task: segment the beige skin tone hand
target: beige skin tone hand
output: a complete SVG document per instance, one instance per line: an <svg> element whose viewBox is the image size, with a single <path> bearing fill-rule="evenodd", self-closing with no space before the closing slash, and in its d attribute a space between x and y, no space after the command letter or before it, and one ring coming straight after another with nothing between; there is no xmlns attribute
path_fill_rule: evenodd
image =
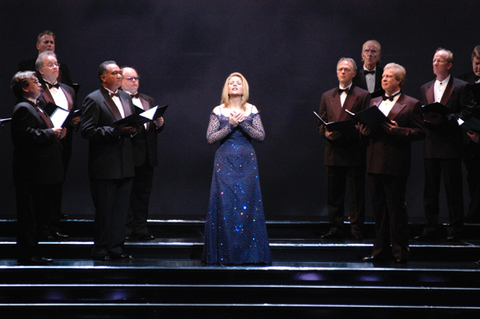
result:
<svg viewBox="0 0 480 319"><path fill-rule="evenodd" d="M371 134L371 129L366 125L359 123L358 124L358 129L362 135L367 136Z"/></svg>
<svg viewBox="0 0 480 319"><path fill-rule="evenodd" d="M159 127L163 126L164 122L164 121L163 117L160 117L156 119L155 118L154 122L157 127Z"/></svg>
<svg viewBox="0 0 480 319"><path fill-rule="evenodd" d="M67 129L65 128L54 128L52 129L53 131L56 136L57 137L61 139L65 137L67 132Z"/></svg>
<svg viewBox="0 0 480 319"><path fill-rule="evenodd" d="M326 130L325 132L325 136L329 139L331 140L335 140L341 137L341 132L339 131L330 131Z"/></svg>
<svg viewBox="0 0 480 319"><path fill-rule="evenodd" d="M398 131L399 126L398 125L395 121L390 121L393 123L388 123L386 122L382 123L382 127L387 133L394 134Z"/></svg>
<svg viewBox="0 0 480 319"><path fill-rule="evenodd" d="M137 132L139 128L135 126L127 126L127 124L124 124L118 127L119 129L120 135L125 136L131 135L136 133Z"/></svg>
<svg viewBox="0 0 480 319"><path fill-rule="evenodd" d="M232 124L234 126L236 126L240 124L244 119L244 113L242 112L236 111L232 111L230 112L229 123Z"/></svg>
<svg viewBox="0 0 480 319"><path fill-rule="evenodd" d="M467 131L467 135L471 138L470 139L476 143L479 143L480 141L480 134L476 132L471 131Z"/></svg>

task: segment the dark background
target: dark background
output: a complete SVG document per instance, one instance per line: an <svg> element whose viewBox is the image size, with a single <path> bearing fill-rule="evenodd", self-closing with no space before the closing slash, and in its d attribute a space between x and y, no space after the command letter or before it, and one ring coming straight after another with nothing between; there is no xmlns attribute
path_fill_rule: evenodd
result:
<svg viewBox="0 0 480 319"><path fill-rule="evenodd" d="M214 0L50 1L2 1L0 15L1 30L0 117L9 117L15 101L9 87L20 61L36 57L36 36L46 28L56 33L56 51L59 62L68 64L73 80L81 85L78 102L100 86L96 69L102 61L113 59L121 66L126 65L136 67L141 75L140 91L153 96L158 104L169 104L165 119L166 126L159 140L160 165L156 172L151 204L151 219L166 216L204 216L207 208L214 153L217 147L208 145L205 138L210 112L219 102L224 81L231 72L240 71L250 83L250 102L260 109L267 136L263 143L254 145L259 159L260 176L267 219L287 218L314 219L326 216L326 195L323 156L324 143L317 131L313 110L318 110L321 93L337 85L335 68L339 58L345 56L354 58L359 66L362 43L369 39L377 39L382 45L382 65L395 61L407 69L407 80L404 93L419 98L421 84L434 79L431 62L436 48L444 47L453 51L455 60L452 74L457 75L471 70L470 54L480 40L476 34L479 29L478 14L480 6L477 1L404 1L396 0L322 1L294 0L258 1L250 0ZM77 133L74 138L74 152L64 189L64 213L90 216L93 212L87 175L87 142ZM12 145L8 126L0 132L0 190L1 198L0 217L15 214L14 193L11 172ZM423 219L422 199L423 183L422 142L413 145L412 172L408 186L407 205L411 218ZM367 198L369 216L371 216L370 199ZM465 199L468 204L468 195L465 187Z"/></svg>

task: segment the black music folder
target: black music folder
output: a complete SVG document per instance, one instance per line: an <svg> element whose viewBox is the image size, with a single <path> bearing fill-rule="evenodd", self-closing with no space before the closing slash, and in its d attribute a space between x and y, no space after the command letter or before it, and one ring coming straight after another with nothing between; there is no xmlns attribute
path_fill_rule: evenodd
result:
<svg viewBox="0 0 480 319"><path fill-rule="evenodd" d="M50 118L55 128L64 127L75 117L79 117L80 115L80 110L73 110L73 109L69 111L58 106L51 102L49 102L43 109L45 112Z"/></svg>
<svg viewBox="0 0 480 319"><path fill-rule="evenodd" d="M450 114L453 112L444 105L438 102L437 102L429 104L425 105L424 106L423 104L421 108L422 112L432 112L444 115Z"/></svg>
<svg viewBox="0 0 480 319"><path fill-rule="evenodd" d="M328 131L339 131L342 135L344 137L358 137L359 133L355 126L354 122L350 120L341 121L333 122L325 122L314 110L313 112L318 119L323 123Z"/></svg>
<svg viewBox="0 0 480 319"><path fill-rule="evenodd" d="M157 106L146 111L145 111L137 107L135 109L135 113L127 117L117 121L112 124L118 126L125 124L129 126L139 126L163 116L166 110L169 105Z"/></svg>
<svg viewBox="0 0 480 319"><path fill-rule="evenodd" d="M354 120L366 125L374 132L383 132L382 123L386 122L387 124L392 122L380 111L378 107L373 106L366 109L356 113L354 113L346 109L344 110L355 119Z"/></svg>
<svg viewBox="0 0 480 319"><path fill-rule="evenodd" d="M459 126L466 130L470 131L474 131L480 133L480 120L474 117L472 117L465 121L461 119L462 118L457 119Z"/></svg>

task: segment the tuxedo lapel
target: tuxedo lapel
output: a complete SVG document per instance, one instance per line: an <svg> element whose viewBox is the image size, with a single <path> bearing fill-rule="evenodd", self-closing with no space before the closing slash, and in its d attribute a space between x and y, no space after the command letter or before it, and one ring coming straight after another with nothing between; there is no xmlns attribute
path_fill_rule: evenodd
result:
<svg viewBox="0 0 480 319"><path fill-rule="evenodd" d="M125 117L126 117L132 114L132 111L130 106L128 102L125 98L121 97L120 96L120 100L124 111Z"/></svg>
<svg viewBox="0 0 480 319"><path fill-rule="evenodd" d="M407 104L403 103L404 95L402 94L389 112L387 117L391 120L394 120L397 115L401 112L406 105Z"/></svg>
<svg viewBox="0 0 480 319"><path fill-rule="evenodd" d="M140 97L139 99L140 99L142 105L144 110L146 111L146 110L150 109L149 103L144 99Z"/></svg>
<svg viewBox="0 0 480 319"><path fill-rule="evenodd" d="M119 121L118 120L122 119L122 117L116 105L113 101L108 92L102 86L101 91L104 98L104 103L105 105L110 111L113 115L115 119L115 120Z"/></svg>
<svg viewBox="0 0 480 319"><path fill-rule="evenodd" d="M335 117L335 121L339 121L339 119L342 113L342 108L340 104L340 97L337 90L335 90L330 98L330 105L332 109L331 111L332 111Z"/></svg>
<svg viewBox="0 0 480 319"><path fill-rule="evenodd" d="M434 95L434 83L436 82L432 82L431 86L425 88L425 94L427 101L428 104L431 104L435 102Z"/></svg>
<svg viewBox="0 0 480 319"><path fill-rule="evenodd" d="M66 97L68 104L68 110L70 111L73 107L73 99L71 95L72 94L69 94L61 85L60 87Z"/></svg>
<svg viewBox="0 0 480 319"><path fill-rule="evenodd" d="M350 90L348 94L344 103L342 112L338 119L340 121L346 120L346 119L348 116L349 115L345 112L343 111L346 109L350 111L352 111L353 107L356 102L358 98L358 96L353 94L353 92L351 93L352 90Z"/></svg>
<svg viewBox="0 0 480 319"><path fill-rule="evenodd" d="M450 99L452 95L454 88L453 81L453 77L452 75L448 83L441 100L440 102L441 104L446 105Z"/></svg>

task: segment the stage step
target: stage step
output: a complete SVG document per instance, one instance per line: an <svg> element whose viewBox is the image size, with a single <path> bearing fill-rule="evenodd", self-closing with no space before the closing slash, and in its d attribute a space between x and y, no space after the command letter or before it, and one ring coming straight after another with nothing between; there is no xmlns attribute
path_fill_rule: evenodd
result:
<svg viewBox="0 0 480 319"><path fill-rule="evenodd" d="M94 315L108 315L112 318L130 318L135 317L158 318L178 314L182 318L211 314L217 316L223 314L236 319L246 315L255 318L284 318L293 314L297 318L316 318L323 315L338 315L352 313L362 317L369 314L369 318L401 318L397 315L436 314L437 318L447 318L447 314L469 318L480 311L478 304L480 296L480 272L473 268L457 269L437 264L437 268L426 268L419 265L411 267L376 267L363 263L318 263L300 266L275 265L268 267L207 267L195 262L162 263L154 259L105 265L97 262L78 261L68 265L40 267L5 267L1 273L0 307L14 309L17 315L33 313L46 316L48 312L63 313L69 318L90 318Z"/></svg>
<svg viewBox="0 0 480 319"><path fill-rule="evenodd" d="M424 316L428 318L478 318L480 311L480 268L473 262L480 258L480 240L477 235L470 239L454 244L441 240L434 242L410 242L412 258L407 264L396 264L392 262L377 264L362 262L361 257L368 255L373 245L372 237L357 241L350 239L328 241L320 239L320 231L329 227L325 221L277 221L267 223L274 265L264 267L244 266L224 267L203 265L200 260L203 244L203 220L173 220L151 221L150 229L158 239L148 242L126 241L125 250L136 258L131 261L98 262L90 260L90 251L93 243L86 230L92 227L93 221L89 219L73 219L62 222L75 236L66 241L46 241L39 243L46 256L56 259L53 264L46 266L18 266L15 259L16 249L14 233L0 239L0 309L19 317L50 318L54 317L83 318L187 318L203 316L213 318L315 318L349 316L364 318L399 318ZM2 220L0 224L0 231L11 232L15 225L15 220ZM373 223L368 223L366 228L373 232ZM473 233L478 225L467 225ZM412 224L410 229L421 229L420 225Z"/></svg>

